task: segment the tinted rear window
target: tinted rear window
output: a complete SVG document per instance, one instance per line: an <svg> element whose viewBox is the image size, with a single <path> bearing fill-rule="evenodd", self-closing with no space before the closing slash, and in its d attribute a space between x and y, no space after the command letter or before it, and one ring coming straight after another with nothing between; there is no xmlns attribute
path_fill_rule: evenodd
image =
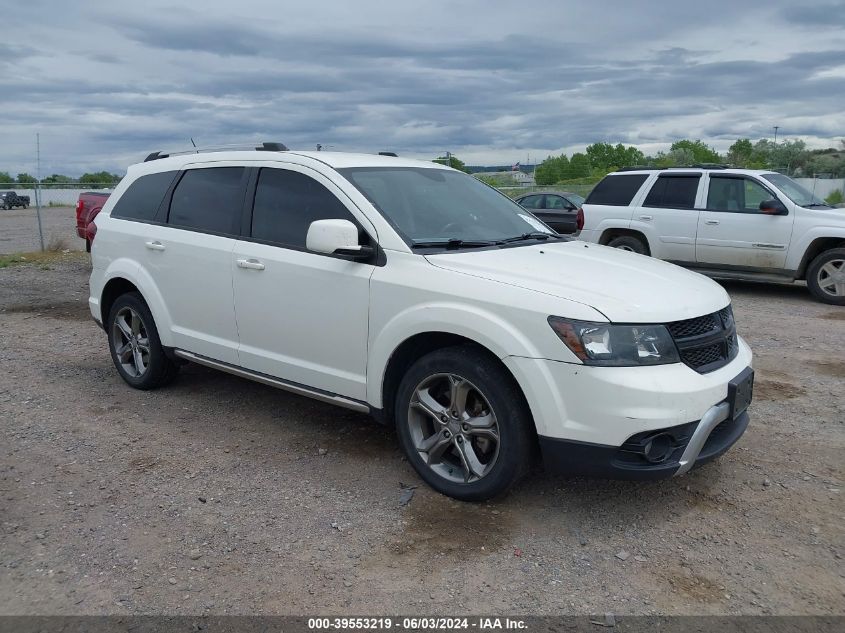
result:
<svg viewBox="0 0 845 633"><path fill-rule="evenodd" d="M598 204L616 206L627 206L647 178L647 174L608 175L595 187L586 199L586 204Z"/></svg>
<svg viewBox="0 0 845 633"><path fill-rule="evenodd" d="M699 175L691 175L687 176L660 176L650 190L644 202L644 206L651 207L690 209L694 208L700 177Z"/></svg>
<svg viewBox="0 0 845 633"><path fill-rule="evenodd" d="M168 224L194 229L205 232L232 234L236 234L243 205L244 191L243 184L245 169L241 167L218 167L214 168L194 169L186 172L174 190L169 213Z"/></svg>
<svg viewBox="0 0 845 633"><path fill-rule="evenodd" d="M147 221L153 219L167 191L178 172L174 171L168 171L142 176L134 181L117 201L111 213L111 217Z"/></svg>

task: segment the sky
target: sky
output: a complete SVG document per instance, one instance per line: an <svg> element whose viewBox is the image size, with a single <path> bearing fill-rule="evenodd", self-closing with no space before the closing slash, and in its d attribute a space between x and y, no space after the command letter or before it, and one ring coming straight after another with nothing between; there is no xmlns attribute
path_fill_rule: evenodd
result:
<svg viewBox="0 0 845 633"><path fill-rule="evenodd" d="M661 2L448 0L220 1L165 3L157 0L96 2L29 1L4 3L0 44L0 171L36 173L36 134L40 135L41 175L106 170L120 173L152 151L186 149L192 137L199 146L279 140L293 149L313 149L318 143L336 151L395 151L405 156L430 159L450 151L468 164L489 165L536 162L549 155L579 151L592 142L631 143L649 155L682 138L699 138L723 152L736 138L771 138L777 125L779 138L802 138L811 147L838 146L845 133L845 1L718 0Z"/></svg>

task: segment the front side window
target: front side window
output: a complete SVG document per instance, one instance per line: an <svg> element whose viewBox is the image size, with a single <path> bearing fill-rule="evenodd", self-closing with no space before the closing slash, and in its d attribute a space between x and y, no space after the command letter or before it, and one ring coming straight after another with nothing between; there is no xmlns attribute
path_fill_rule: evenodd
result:
<svg viewBox="0 0 845 633"><path fill-rule="evenodd" d="M144 221L152 221L166 193L178 172L174 171L166 171L142 176L132 182L124 193L117 201L111 213L111 217Z"/></svg>
<svg viewBox="0 0 845 633"><path fill-rule="evenodd" d="M599 182L588 196L585 202L587 204L618 206L628 206L647 178L648 174L626 174L624 175L609 175Z"/></svg>
<svg viewBox="0 0 845 633"><path fill-rule="evenodd" d="M471 176L450 170L412 167L362 167L337 170L348 180L380 211L406 241L419 248L450 243L458 247L469 247L493 245L504 240L515 242L535 239L539 232L544 239L558 239L550 229L515 202Z"/></svg>
<svg viewBox="0 0 845 633"><path fill-rule="evenodd" d="M771 193L754 180L743 178L735 178L711 175L710 180L707 203L707 208L711 210L744 213L758 213L760 203L773 197Z"/></svg>
<svg viewBox="0 0 845 633"><path fill-rule="evenodd" d="M570 208L571 204L565 199L560 196L547 195L546 200L546 208L549 209L564 210Z"/></svg>
<svg viewBox="0 0 845 633"><path fill-rule="evenodd" d="M328 219L345 219L358 224L342 202L324 186L312 178L298 172L274 168L261 168L256 190L253 208L251 235L255 239L281 245L305 249L308 227L314 221Z"/></svg>
<svg viewBox="0 0 845 633"><path fill-rule="evenodd" d="M211 233L236 234L243 205L245 168L241 167L217 167L187 170L173 192L167 224Z"/></svg>
<svg viewBox="0 0 845 633"><path fill-rule="evenodd" d="M700 177L699 175L687 175L683 176L674 175L658 177L648 194L643 206L674 209L694 209Z"/></svg>

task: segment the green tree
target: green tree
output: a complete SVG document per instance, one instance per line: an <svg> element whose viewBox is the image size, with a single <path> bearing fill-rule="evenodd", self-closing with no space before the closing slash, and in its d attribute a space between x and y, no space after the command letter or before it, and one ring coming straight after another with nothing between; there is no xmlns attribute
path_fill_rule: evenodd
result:
<svg viewBox="0 0 845 633"><path fill-rule="evenodd" d="M453 168L464 172L469 173L464 163L453 155L450 154L449 159L445 156L438 157L431 162L433 162L449 166Z"/></svg>
<svg viewBox="0 0 845 633"><path fill-rule="evenodd" d="M19 173L16 179L17 183L22 184L33 184L37 182L36 178L27 173Z"/></svg>
<svg viewBox="0 0 845 633"><path fill-rule="evenodd" d="M693 159L693 163L718 163L722 161L722 157L716 151L699 140L691 141L693 140L683 139L672 144L670 148L670 153L676 151L689 151Z"/></svg>
<svg viewBox="0 0 845 633"><path fill-rule="evenodd" d="M728 151L727 158L728 163L736 167L747 168L752 162L754 151L754 147L750 139L744 138L738 140L731 145Z"/></svg>
<svg viewBox="0 0 845 633"><path fill-rule="evenodd" d="M569 164L567 172L564 178L569 179L581 178L589 176L591 172L591 166L590 159L586 153L575 153L569 160Z"/></svg>
<svg viewBox="0 0 845 633"><path fill-rule="evenodd" d="M0 183L13 183L14 179L12 177L8 172L4 172L0 171Z"/></svg>
<svg viewBox="0 0 845 633"><path fill-rule="evenodd" d="M587 146L586 153L589 158L592 169L598 172L604 171L602 175L621 167L630 166L641 165L645 160L643 153L635 147L631 146L625 146L620 143L614 146L607 143L598 143Z"/></svg>
<svg viewBox="0 0 845 633"><path fill-rule="evenodd" d="M538 165L535 169L534 175L536 184L543 186L551 185L560 180L560 174L557 162L557 158L549 156Z"/></svg>
<svg viewBox="0 0 845 633"><path fill-rule="evenodd" d="M79 178L79 184L94 185L113 185L120 181L120 176L104 171L84 174Z"/></svg>

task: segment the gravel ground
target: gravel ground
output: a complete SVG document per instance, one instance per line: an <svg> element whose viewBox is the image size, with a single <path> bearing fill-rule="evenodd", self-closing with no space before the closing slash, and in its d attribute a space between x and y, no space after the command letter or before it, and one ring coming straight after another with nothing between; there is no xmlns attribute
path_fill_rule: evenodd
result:
<svg viewBox="0 0 845 633"><path fill-rule="evenodd" d="M754 348L758 380L749 431L725 457L682 478L653 483L639 483L554 479L536 473L502 500L475 505L456 502L426 489L400 454L394 435L363 416L191 365L171 387L150 394L125 387L110 363L104 335L88 317L86 304L88 265L84 255L69 254L45 266L15 266L0 270L0 577L0 614L245 614L505 613L532 614L840 614L845 613L845 507L842 500L845 403L845 309L815 303L802 288L729 283L740 330ZM419 486L403 507L403 486Z"/></svg>
<svg viewBox="0 0 845 633"><path fill-rule="evenodd" d="M5 254L37 251L40 247L36 209L31 207L27 209L0 210L0 254ZM54 250L65 249L85 251L85 242L76 235L76 227L75 210L73 206L65 207L42 207L41 212L45 246L52 246Z"/></svg>

